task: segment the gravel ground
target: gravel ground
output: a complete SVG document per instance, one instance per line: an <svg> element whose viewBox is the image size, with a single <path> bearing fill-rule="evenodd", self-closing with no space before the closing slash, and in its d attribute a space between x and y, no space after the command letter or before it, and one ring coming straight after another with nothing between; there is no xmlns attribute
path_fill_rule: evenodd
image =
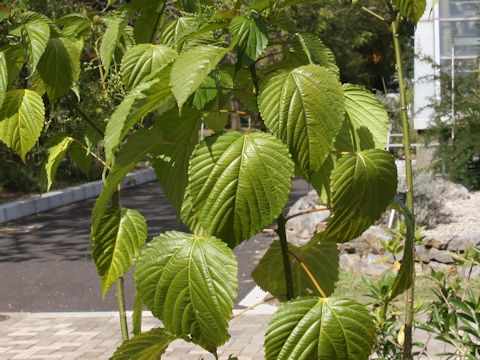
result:
<svg viewBox="0 0 480 360"><path fill-rule="evenodd" d="M432 238L444 240L448 240L455 236L460 236L478 232L480 231L478 219L480 212L480 191L470 193L470 198L468 199L447 200L444 204L446 211L452 214L449 223L439 224L434 228L425 231L426 238Z"/></svg>

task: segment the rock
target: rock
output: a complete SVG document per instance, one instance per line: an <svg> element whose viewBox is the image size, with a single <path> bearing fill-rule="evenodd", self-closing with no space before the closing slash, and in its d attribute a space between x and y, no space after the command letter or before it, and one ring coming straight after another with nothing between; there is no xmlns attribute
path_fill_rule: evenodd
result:
<svg viewBox="0 0 480 360"><path fill-rule="evenodd" d="M339 263L341 268L344 269L349 269L347 270L358 268L360 261L361 260L359 255L357 254L341 254L340 256Z"/></svg>
<svg viewBox="0 0 480 360"><path fill-rule="evenodd" d="M392 241L392 236L383 228L379 226L372 226L364 232L361 236L369 245L374 253L383 253L384 251L382 244L382 241Z"/></svg>
<svg viewBox="0 0 480 360"><path fill-rule="evenodd" d="M429 238L424 241L424 247L427 249L436 248L434 249L444 250L446 249L450 240L450 239L445 238L441 239L433 238Z"/></svg>
<svg viewBox="0 0 480 360"><path fill-rule="evenodd" d="M464 251L469 248L476 245L480 245L480 232L474 232L463 235L455 236L449 240L448 244L447 249L453 252L460 251Z"/></svg>
<svg viewBox="0 0 480 360"><path fill-rule="evenodd" d="M453 201L461 199L465 200L470 198L470 194L467 188L463 186L444 179L437 179L436 181L437 185L441 190L440 194L444 199L448 200Z"/></svg>
<svg viewBox="0 0 480 360"><path fill-rule="evenodd" d="M445 264L451 264L454 262L452 257L449 251L434 249L436 248L433 248L429 250L429 257L430 261L434 261Z"/></svg>
<svg viewBox="0 0 480 360"><path fill-rule="evenodd" d="M441 263L433 261L429 263L429 266L433 271L438 272L450 273L452 268L452 267L446 264Z"/></svg>
<svg viewBox="0 0 480 360"><path fill-rule="evenodd" d="M286 229L288 241L292 244L298 246L303 246L319 231L323 228L331 212L327 211L323 211L315 212L296 217L287 222L287 229ZM316 208L322 207L319 202L317 193L314 189L305 196L299 199L290 209L287 216L289 216Z"/></svg>
<svg viewBox="0 0 480 360"><path fill-rule="evenodd" d="M369 254L361 259L362 273L372 276L379 276L383 275L387 271L392 270L392 265L388 262L389 258L388 256L377 255L373 254Z"/></svg>
<svg viewBox="0 0 480 360"><path fill-rule="evenodd" d="M458 270L459 274L465 278L466 280L470 274L470 279L475 278L480 276L480 266L476 265L475 264L472 268L471 270L470 267L460 267Z"/></svg>
<svg viewBox="0 0 480 360"><path fill-rule="evenodd" d="M346 243L340 244L340 250L341 252L345 252L349 254L357 254L361 256L366 256L372 252L372 249L368 242L365 241L363 237L359 237Z"/></svg>
<svg viewBox="0 0 480 360"><path fill-rule="evenodd" d="M430 250L425 247L420 245L421 246L416 246L416 251L417 259L424 263L429 263L430 261Z"/></svg>

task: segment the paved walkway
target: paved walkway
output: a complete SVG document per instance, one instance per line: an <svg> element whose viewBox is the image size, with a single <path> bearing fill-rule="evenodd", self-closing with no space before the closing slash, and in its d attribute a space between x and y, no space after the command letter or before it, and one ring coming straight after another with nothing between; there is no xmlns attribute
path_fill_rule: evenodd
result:
<svg viewBox="0 0 480 360"><path fill-rule="evenodd" d="M7 360L28 359L97 360L108 359L120 343L121 336L118 323L118 315L113 312L91 313L11 313L7 315L11 318L0 322L0 360ZM230 322L230 333L232 337L226 344L219 349L220 360L226 360L231 353L241 360L263 360L263 335L269 316L266 312L243 314ZM214 360L213 356L201 348L178 339L170 345L162 359L171 360ZM144 331L160 326L160 322L145 312L142 329Z"/></svg>

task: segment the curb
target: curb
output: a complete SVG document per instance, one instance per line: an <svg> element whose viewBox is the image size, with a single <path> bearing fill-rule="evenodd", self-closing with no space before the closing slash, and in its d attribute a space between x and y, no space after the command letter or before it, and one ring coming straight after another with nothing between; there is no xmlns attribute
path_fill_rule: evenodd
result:
<svg viewBox="0 0 480 360"><path fill-rule="evenodd" d="M103 181L99 180L80 185L69 187L61 190L53 191L33 196L29 199L11 202L0 205L0 224L27 216L36 214L90 198L99 196L103 188ZM121 189L133 187L138 185L150 182L155 181L156 177L153 169L146 169L133 172L126 176L121 185Z"/></svg>

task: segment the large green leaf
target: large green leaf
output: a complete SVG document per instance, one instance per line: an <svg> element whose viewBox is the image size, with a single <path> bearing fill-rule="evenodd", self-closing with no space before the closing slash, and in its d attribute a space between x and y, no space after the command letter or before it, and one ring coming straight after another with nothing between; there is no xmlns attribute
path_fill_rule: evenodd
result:
<svg viewBox="0 0 480 360"><path fill-rule="evenodd" d="M29 20L21 26L20 31L21 36L20 39L20 43L26 54L31 68L31 73L33 73L47 46L47 43L50 37L50 26L47 18L39 14L30 13Z"/></svg>
<svg viewBox="0 0 480 360"><path fill-rule="evenodd" d="M140 129L128 139L125 144L118 153L113 167L104 182L104 186L100 195L97 199L92 212L92 223L91 234L96 232L110 200L112 196L115 192L123 179L133 169L137 163L145 158L149 153L157 151L164 143L161 130L156 127Z"/></svg>
<svg viewBox="0 0 480 360"><path fill-rule="evenodd" d="M237 132L228 132L223 134L212 136L201 142L193 152L189 170L189 184L193 208L205 230L210 234L219 237L233 247L250 237L268 225L279 215L287 201L293 175L294 167L287 149L283 144L274 137L268 134L256 132L245 134Z"/></svg>
<svg viewBox="0 0 480 360"><path fill-rule="evenodd" d="M384 149L387 143L389 118L386 110L380 102L371 92L360 86L351 84L345 84L342 86L345 97L345 109L350 126L355 132L356 147L361 150L365 150L369 148L373 148Z"/></svg>
<svg viewBox="0 0 480 360"><path fill-rule="evenodd" d="M320 65L326 67L339 76L339 69L336 64L335 57L332 51L316 36L312 34L308 33L297 33L296 35L304 52L307 57L309 64L315 64Z"/></svg>
<svg viewBox="0 0 480 360"><path fill-rule="evenodd" d="M173 20L167 24L161 35L161 40L163 44L173 47L178 51L182 51L182 39L191 34L195 32L199 28L200 22L198 18L189 16L182 16L177 19Z"/></svg>
<svg viewBox="0 0 480 360"><path fill-rule="evenodd" d="M125 274L133 264L140 251L141 246L145 243L147 236L147 225L143 216L137 211L129 209L123 209L111 208L101 218L101 224L96 231L91 234L91 240L92 253L102 285L102 295L104 299L113 282L117 279Z"/></svg>
<svg viewBox="0 0 480 360"><path fill-rule="evenodd" d="M38 71L42 80L46 86L47 91L49 98L53 101L57 98L66 94L78 79L80 72L80 57L81 53L79 45L67 38L53 38L48 41L46 49L38 65Z"/></svg>
<svg viewBox="0 0 480 360"><path fill-rule="evenodd" d="M121 69L122 78L127 90L131 90L141 83L146 80L150 80L152 76L157 73L170 63L174 61L178 54L174 49L164 45L140 44L129 49L125 54L122 60Z"/></svg>
<svg viewBox="0 0 480 360"><path fill-rule="evenodd" d="M268 38L267 25L262 19L258 18L242 16L236 16L231 22L229 26L232 37L237 41L237 45L242 51L242 52L252 60L257 60L267 46L268 44Z"/></svg>
<svg viewBox="0 0 480 360"><path fill-rule="evenodd" d="M61 34L66 37L80 37L85 35L91 28L92 24L88 17L78 13L71 13L73 14L68 14L57 20L55 23L61 31Z"/></svg>
<svg viewBox="0 0 480 360"><path fill-rule="evenodd" d="M45 166L47 177L47 191L50 189L54 181L57 169L62 160L64 159L67 152L74 139L68 136L60 135L51 140L49 144L49 154L47 162Z"/></svg>
<svg viewBox="0 0 480 360"><path fill-rule="evenodd" d="M102 40L100 46L100 55L103 67L104 67L106 76L108 74L112 60L114 56L115 50L119 44L123 33L128 23L130 13L127 10L117 15L105 19L106 29L103 35Z"/></svg>
<svg viewBox="0 0 480 360"><path fill-rule="evenodd" d="M175 100L171 92L169 84L170 66L158 72L153 80L141 84L126 96L120 105L116 108L111 117L108 121L105 132L105 152L107 164L111 164L114 153L121 142L135 124L142 120L148 114L156 110L159 115L175 106Z"/></svg>
<svg viewBox="0 0 480 360"><path fill-rule="evenodd" d="M155 328L148 331L123 342L121 346L116 350L110 360L155 360L160 359L161 356L165 351L171 342L177 339L162 328Z"/></svg>
<svg viewBox="0 0 480 360"><path fill-rule="evenodd" d="M0 52L0 110L2 106L4 99L5 98L8 86L8 69L6 57L4 52Z"/></svg>
<svg viewBox="0 0 480 360"><path fill-rule="evenodd" d="M312 359L321 360L367 360L373 348L376 330L371 315L366 307L354 301L343 299L309 297L311 298L303 298L286 303L271 317L266 331L265 344L266 360L308 360Z"/></svg>
<svg viewBox="0 0 480 360"><path fill-rule="evenodd" d="M426 9L426 0L393 0L393 5L399 10L401 15L416 23L420 20Z"/></svg>
<svg viewBox="0 0 480 360"><path fill-rule="evenodd" d="M165 114L158 122L158 126L163 131L164 139L166 143L159 151L159 155L155 157L153 164L158 180L169 199L176 209L178 214L180 214L187 184L188 184L188 169L190 157L195 147L199 140L199 133L201 121L201 112L188 108L183 111L181 116L177 115L179 110L175 109Z"/></svg>
<svg viewBox="0 0 480 360"><path fill-rule="evenodd" d="M333 214L324 231L313 238L320 241L347 242L359 236L378 219L385 210L395 195L397 186L397 171L394 159L389 153L383 150L374 149L345 155L339 160L331 176L331 210Z"/></svg>
<svg viewBox="0 0 480 360"><path fill-rule="evenodd" d="M227 53L227 49L210 45L204 45L195 47L179 55L172 68L171 79L172 92L177 100L180 110L190 96L196 91L208 75L217 65Z"/></svg>
<svg viewBox="0 0 480 360"><path fill-rule="evenodd" d="M24 162L27 153L35 144L41 133L43 125L45 110L43 102L41 98L36 92L24 89L20 89L7 92L2 106L0 110L0 140L19 155Z"/></svg>
<svg viewBox="0 0 480 360"><path fill-rule="evenodd" d="M22 69L24 65L25 59L24 52L20 45L9 45L8 47L4 47L3 53L5 57L6 61L7 69L7 73L2 75L4 76L8 74L8 84L7 88L11 86L16 79Z"/></svg>
<svg viewBox="0 0 480 360"><path fill-rule="evenodd" d="M168 331L174 335L200 345L212 353L216 353L216 348L226 342L229 338L228 325L236 295L237 281L237 263L233 252L221 241L213 237L203 237L174 231L170 231L155 238L143 249L137 263L135 275L135 283L147 307L161 320Z"/></svg>
<svg viewBox="0 0 480 360"><path fill-rule="evenodd" d="M330 153L333 147L334 140L341 127L344 116L344 98L340 83L337 77L325 68L317 65L307 65L295 69L288 73L281 73L272 77L263 85L259 98L259 108L266 125L272 132L288 146L295 162L303 173L310 174L318 170Z"/></svg>
<svg viewBox="0 0 480 360"><path fill-rule="evenodd" d="M295 296L310 296L316 293L316 288L300 264L300 259L310 271L325 294L327 296L331 295L335 288L335 284L338 279L339 251L335 243L323 243L319 244L313 243L303 247L299 247L289 244L289 251L296 256L290 255L290 265L292 273ZM279 241L274 241L270 246L267 252L262 258L252 273L252 277L261 288L276 297L282 299L286 299L286 291L285 276L280 243Z"/></svg>
<svg viewBox="0 0 480 360"><path fill-rule="evenodd" d="M317 192L319 199L326 205L330 208L331 196L330 177L335 165L336 160L333 155L329 155L326 160L320 169L313 173L308 177L305 176L310 183Z"/></svg>

